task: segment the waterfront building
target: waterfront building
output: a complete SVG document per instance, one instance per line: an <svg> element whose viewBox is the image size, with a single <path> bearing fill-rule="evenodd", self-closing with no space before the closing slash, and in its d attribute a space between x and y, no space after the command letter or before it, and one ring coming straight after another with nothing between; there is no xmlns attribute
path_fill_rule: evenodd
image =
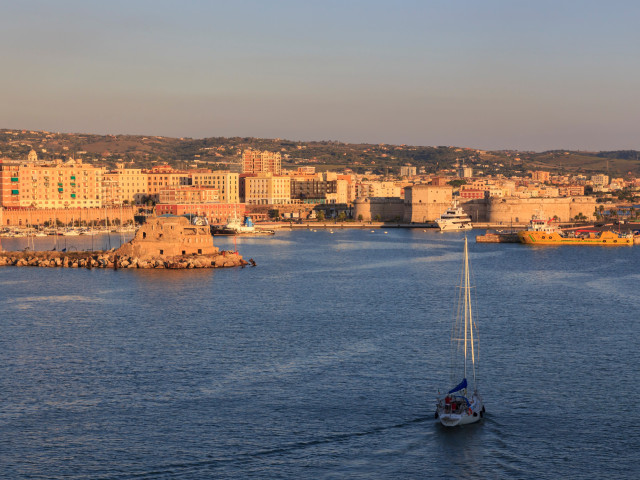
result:
<svg viewBox="0 0 640 480"><path fill-rule="evenodd" d="M19 187L19 179L20 163L7 159L2 159L0 162L0 206L8 207L11 206L20 206Z"/></svg>
<svg viewBox="0 0 640 480"><path fill-rule="evenodd" d="M83 164L80 159L65 162L58 160L52 163L6 162L0 163L0 205L6 207L64 208L71 207L89 208L102 206L102 181L105 170L88 164Z"/></svg>
<svg viewBox="0 0 640 480"><path fill-rule="evenodd" d="M280 204L287 204L291 203L291 178L287 176L274 175L270 173L264 173L241 177L244 179L244 200L246 204L254 205L265 204L271 205Z"/></svg>
<svg viewBox="0 0 640 480"><path fill-rule="evenodd" d="M337 181L326 181L313 174L310 178L297 176L291 178L291 199L299 200L303 203L317 203L315 204L327 203L327 197L337 192Z"/></svg>
<svg viewBox="0 0 640 480"><path fill-rule="evenodd" d="M333 172L325 172L320 174L306 175L295 174L291 175L291 200L298 200L303 203L329 204L348 203L348 181L343 178L338 178L337 174Z"/></svg>
<svg viewBox="0 0 640 480"><path fill-rule="evenodd" d="M174 187L189 184L189 176L187 172L179 171L174 169L168 165L164 165L162 166L154 167L150 170L146 170L147 178L147 195L153 197L157 202L159 199L159 194L162 189L168 187Z"/></svg>
<svg viewBox="0 0 640 480"><path fill-rule="evenodd" d="M281 175L281 154L277 152L261 151L249 149L243 151L242 158L242 173L252 174L269 173L276 175Z"/></svg>
<svg viewBox="0 0 640 480"><path fill-rule="evenodd" d="M125 203L134 204L141 203L148 194L148 175L140 169L124 168L124 164L118 163L115 170L107 172L103 175L103 200L105 204L114 205L119 205Z"/></svg>
<svg viewBox="0 0 640 480"><path fill-rule="evenodd" d="M220 203L238 203L240 198L239 189L239 174L234 172L226 171L213 171L208 170L199 172L189 172L190 185L197 186L203 186L212 187L217 189Z"/></svg>

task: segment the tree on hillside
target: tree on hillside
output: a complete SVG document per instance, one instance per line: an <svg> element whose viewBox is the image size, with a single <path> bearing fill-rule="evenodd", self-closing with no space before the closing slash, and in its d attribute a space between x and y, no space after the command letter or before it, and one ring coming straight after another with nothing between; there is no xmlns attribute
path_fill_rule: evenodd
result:
<svg viewBox="0 0 640 480"><path fill-rule="evenodd" d="M455 188L459 188L461 185L465 185L467 183L466 180L462 179L455 179L457 180L452 180L446 183L449 185L450 185Z"/></svg>

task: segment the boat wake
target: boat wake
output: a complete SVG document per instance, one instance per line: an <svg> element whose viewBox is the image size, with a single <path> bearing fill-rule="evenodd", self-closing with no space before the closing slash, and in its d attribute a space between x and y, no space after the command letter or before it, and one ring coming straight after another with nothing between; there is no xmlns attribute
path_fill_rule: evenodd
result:
<svg viewBox="0 0 640 480"><path fill-rule="evenodd" d="M367 430L324 436L326 437L305 441L295 442L276 447L253 451L241 452L234 455L213 457L198 461L189 462L171 463L160 465L148 471L144 471L124 473L112 473L105 478L113 479L134 479L164 477L168 475L175 475L187 478L191 478L220 469L243 465L256 461L263 461L266 457L286 455L307 449L319 446L343 443L353 439L375 435L389 431L408 427L412 425L432 421L434 416L419 417L396 424L376 427Z"/></svg>

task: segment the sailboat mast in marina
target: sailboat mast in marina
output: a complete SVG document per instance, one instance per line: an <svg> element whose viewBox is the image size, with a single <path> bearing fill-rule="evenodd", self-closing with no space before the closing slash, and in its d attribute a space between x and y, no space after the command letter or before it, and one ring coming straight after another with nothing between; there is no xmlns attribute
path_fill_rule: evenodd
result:
<svg viewBox="0 0 640 480"><path fill-rule="evenodd" d="M476 375L478 354L477 347L478 343L477 329L473 316L473 309L471 291L470 268L467 239L465 236L464 247L464 258L455 317L455 321L451 339L452 357L451 362L452 368L451 385L454 387L447 391L446 396L438 398L435 415L442 425L450 427L478 422L484 416L485 410L483 402L478 392ZM468 369L472 373L471 384L468 379Z"/></svg>

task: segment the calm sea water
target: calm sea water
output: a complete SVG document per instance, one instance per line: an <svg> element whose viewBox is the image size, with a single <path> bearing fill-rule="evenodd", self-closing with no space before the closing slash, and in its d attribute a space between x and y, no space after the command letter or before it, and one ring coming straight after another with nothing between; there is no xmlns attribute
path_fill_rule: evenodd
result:
<svg viewBox="0 0 640 480"><path fill-rule="evenodd" d="M517 244L476 245L471 232L470 250L478 299L480 338L480 386L488 413L483 423L447 431L434 421L435 393L449 386L449 340L454 296L461 263L463 236L432 231L383 229L282 232L271 238L237 239L239 252L258 261L257 268L173 271L0 268L0 478L96 478L119 479L172 478L572 478L637 478L640 442L638 292L640 249L587 247L533 248ZM217 245L232 250L233 239L215 237ZM3 241L4 248L18 248L17 240Z"/></svg>

